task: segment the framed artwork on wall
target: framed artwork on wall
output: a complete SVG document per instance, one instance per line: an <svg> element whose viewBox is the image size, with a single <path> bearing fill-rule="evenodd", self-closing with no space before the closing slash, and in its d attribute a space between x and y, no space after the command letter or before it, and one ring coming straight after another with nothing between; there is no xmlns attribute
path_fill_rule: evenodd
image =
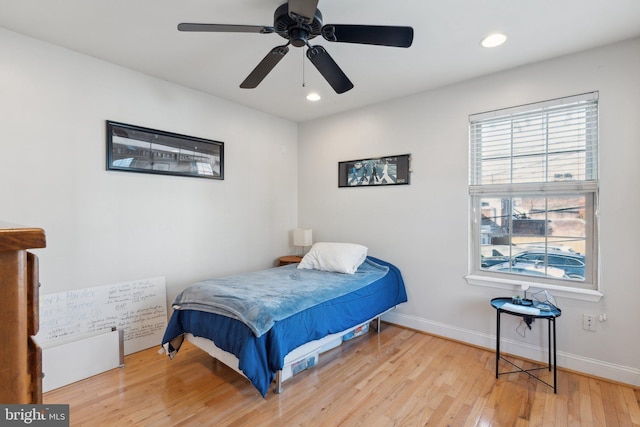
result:
<svg viewBox="0 0 640 427"><path fill-rule="evenodd" d="M107 148L107 170L113 170L159 174L174 175L224 180L224 142L217 141L146 128L107 120L106 132Z"/></svg>
<svg viewBox="0 0 640 427"><path fill-rule="evenodd" d="M411 160L411 155L408 154L390 156L346 161L338 162L338 187L353 187L410 184Z"/></svg>

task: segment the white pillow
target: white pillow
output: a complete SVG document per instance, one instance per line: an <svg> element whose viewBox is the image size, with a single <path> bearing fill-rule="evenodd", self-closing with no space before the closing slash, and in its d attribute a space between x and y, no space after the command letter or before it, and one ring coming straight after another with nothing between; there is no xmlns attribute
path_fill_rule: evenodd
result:
<svg viewBox="0 0 640 427"><path fill-rule="evenodd" d="M319 242L314 244L310 250L303 258L297 268L302 269L310 269L351 274L355 273L357 269L366 259L368 248L358 244L342 243Z"/></svg>

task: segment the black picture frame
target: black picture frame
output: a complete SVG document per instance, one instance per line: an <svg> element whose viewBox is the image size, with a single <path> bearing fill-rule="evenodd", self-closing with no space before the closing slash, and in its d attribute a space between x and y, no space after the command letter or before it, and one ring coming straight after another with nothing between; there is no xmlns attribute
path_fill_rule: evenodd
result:
<svg viewBox="0 0 640 427"><path fill-rule="evenodd" d="M406 185L410 184L411 163L411 154L403 154L382 157L343 161L338 163L338 187L362 187L386 185Z"/></svg>
<svg viewBox="0 0 640 427"><path fill-rule="evenodd" d="M106 132L107 170L183 176L224 180L224 146L223 142L158 130L106 120Z"/></svg>

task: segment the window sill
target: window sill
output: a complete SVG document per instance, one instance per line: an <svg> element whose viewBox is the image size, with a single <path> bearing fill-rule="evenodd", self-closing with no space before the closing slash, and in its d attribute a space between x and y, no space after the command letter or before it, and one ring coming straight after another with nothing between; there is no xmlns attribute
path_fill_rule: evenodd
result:
<svg viewBox="0 0 640 427"><path fill-rule="evenodd" d="M598 302L603 296L602 292L591 289L584 289L540 283L518 280L499 278L473 274L464 276L468 284L472 285L490 287L508 290L514 292L518 292L522 291L522 285L529 285L529 293L535 292L535 289L546 290L552 293L553 297L559 297L585 301L594 302Z"/></svg>

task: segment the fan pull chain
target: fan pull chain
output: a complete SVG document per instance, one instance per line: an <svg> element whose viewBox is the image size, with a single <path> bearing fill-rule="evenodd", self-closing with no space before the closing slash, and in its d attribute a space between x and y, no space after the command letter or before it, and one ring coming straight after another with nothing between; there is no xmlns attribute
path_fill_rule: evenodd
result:
<svg viewBox="0 0 640 427"><path fill-rule="evenodd" d="M305 56L304 49L301 49L302 53L302 86L303 88L306 87L306 84L305 79L306 81L305 74L305 60L304 62Z"/></svg>

